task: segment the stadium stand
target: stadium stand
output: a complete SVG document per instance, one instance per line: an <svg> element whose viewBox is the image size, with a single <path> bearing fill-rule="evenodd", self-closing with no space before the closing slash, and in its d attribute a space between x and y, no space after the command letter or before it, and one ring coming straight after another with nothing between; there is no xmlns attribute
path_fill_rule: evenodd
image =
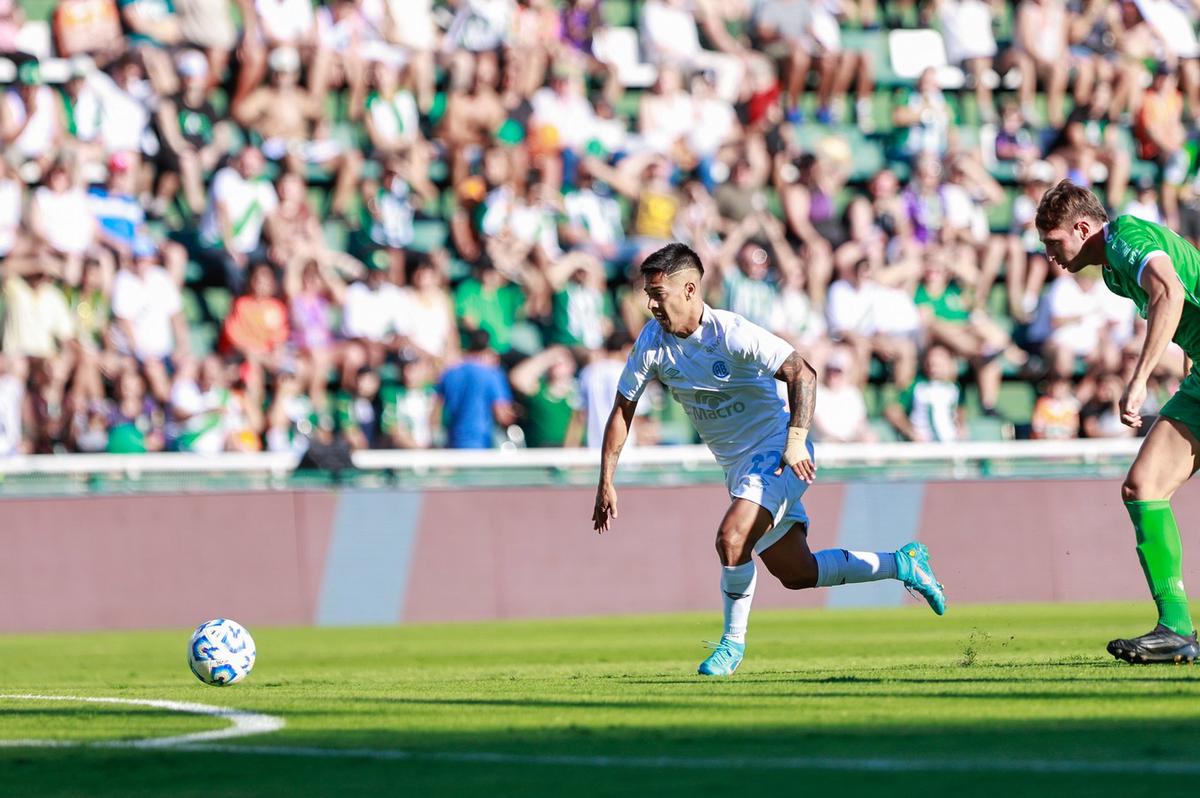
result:
<svg viewBox="0 0 1200 798"><path fill-rule="evenodd" d="M639 259L671 239L689 243L707 263L706 296L791 340L822 374L816 434L832 441L1122 437L1114 404L1144 329L1129 303L1110 296L1095 274L1055 275L1031 225L1039 195L1061 177L1095 187L1114 214L1131 213L1164 222L1194 242L1200 234L1196 152L1200 67L1196 7L1164 0L857 2L853 0L329 0L173 0L0 1L0 140L0 253L4 258L4 318L0 389L0 453L299 450L340 437L356 449L441 447L460 439L508 447L598 445L587 418L608 408L622 355L647 319L636 272ZM636 425L638 445L692 443L695 435L678 405L659 390ZM1186 365L1176 350L1156 375L1151 403L1175 390Z"/></svg>

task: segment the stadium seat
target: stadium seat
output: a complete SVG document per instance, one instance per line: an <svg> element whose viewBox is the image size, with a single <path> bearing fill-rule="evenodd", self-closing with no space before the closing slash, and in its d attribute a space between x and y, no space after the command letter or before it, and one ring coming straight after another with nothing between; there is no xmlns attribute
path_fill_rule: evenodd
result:
<svg viewBox="0 0 1200 798"><path fill-rule="evenodd" d="M966 421L966 431L968 439L974 441L991 441L1010 440L1015 437L1013 424L1000 418L982 417L971 418Z"/></svg>
<svg viewBox="0 0 1200 798"><path fill-rule="evenodd" d="M207 288L202 291L204 301L215 317L220 320L224 320L231 308L234 298L230 291L224 288L212 287L214 288Z"/></svg>
<svg viewBox="0 0 1200 798"><path fill-rule="evenodd" d="M188 338L191 354L198 358L206 356L215 350L219 333L214 325L206 324L190 324L188 328Z"/></svg>
<svg viewBox="0 0 1200 798"><path fill-rule="evenodd" d="M640 57L638 35L636 29L629 27L609 27L596 31L593 42L593 52L597 59L613 67L622 86L641 88L652 86L657 79L658 70L654 65L642 62Z"/></svg>
<svg viewBox="0 0 1200 798"><path fill-rule="evenodd" d="M326 219L322 224L323 237L327 245L332 249L338 251L346 251L348 243L349 235L346 226L335 220Z"/></svg>
<svg viewBox="0 0 1200 798"><path fill-rule="evenodd" d="M544 348L544 342L542 334L537 326L527 321L520 321L515 324L510 332L510 342L513 349L526 355L538 353Z"/></svg>
<svg viewBox="0 0 1200 798"><path fill-rule="evenodd" d="M449 227L444 221L434 219L430 220L417 220L414 224L414 239L409 247L413 250L424 253L432 252L445 246L449 235Z"/></svg>
<svg viewBox="0 0 1200 798"><path fill-rule="evenodd" d="M872 418L868 421L868 425L880 442L896 442L902 439L894 427L887 421L881 418Z"/></svg>
<svg viewBox="0 0 1200 798"><path fill-rule="evenodd" d="M940 33L932 29L894 30L888 34L889 61L893 72L902 79L914 82L928 67L936 70L940 87L946 89L960 89L964 83L964 76L960 68L949 65L944 42Z"/></svg>
<svg viewBox="0 0 1200 798"><path fill-rule="evenodd" d="M635 0L604 0L600 5L602 19L608 26L632 26L636 24L638 11Z"/></svg>
<svg viewBox="0 0 1200 798"><path fill-rule="evenodd" d="M1036 391L1033 385L1026 381L1014 380L1009 380L1002 383L997 404L997 410L1002 417L1016 424L1028 423L1032 417L1034 405L1037 398Z"/></svg>
<svg viewBox="0 0 1200 798"><path fill-rule="evenodd" d="M22 0L18 4L24 12L27 20L44 22L48 22L51 18L54 9L57 4L57 0Z"/></svg>

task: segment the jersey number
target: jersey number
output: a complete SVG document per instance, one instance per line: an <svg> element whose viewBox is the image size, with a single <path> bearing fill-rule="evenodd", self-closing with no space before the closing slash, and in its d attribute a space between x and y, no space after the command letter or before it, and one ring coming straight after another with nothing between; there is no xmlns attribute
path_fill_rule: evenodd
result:
<svg viewBox="0 0 1200 798"><path fill-rule="evenodd" d="M751 462L751 473L763 475L773 475L780 462L782 454L778 450L754 455Z"/></svg>

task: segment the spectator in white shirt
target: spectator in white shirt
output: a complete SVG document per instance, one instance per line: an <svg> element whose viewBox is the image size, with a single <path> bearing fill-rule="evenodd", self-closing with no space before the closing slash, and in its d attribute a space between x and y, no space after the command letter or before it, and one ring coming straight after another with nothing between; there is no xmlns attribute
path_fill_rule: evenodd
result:
<svg viewBox="0 0 1200 798"><path fill-rule="evenodd" d="M159 264L153 244L147 239L139 239L135 244L131 263L117 272L113 285L112 302L113 323L112 336L114 345L119 353L136 358L143 368L149 386L156 399L165 403L170 393L170 381L167 375L166 363L173 355L177 361L186 356L189 350L187 325L183 315L180 291L168 272Z"/></svg>
<svg viewBox="0 0 1200 798"><path fill-rule="evenodd" d="M687 0L647 0L642 7L638 26L644 51L651 62L663 65L670 65L689 70L712 69L716 75L717 95L731 102L736 99L744 74L743 62L735 55L702 49L697 20ZM728 37L716 15L705 14L705 35L711 40L725 44Z"/></svg>
<svg viewBox="0 0 1200 798"><path fill-rule="evenodd" d="M1111 294L1101 280L1099 267L1090 267L1076 273L1059 275L1052 283L1044 296L1031 332L1031 339L1043 342L1043 355L1050 365L1052 376L1069 378L1074 376L1077 360L1092 364L1111 360L1115 350L1132 337L1133 319L1133 305L1128 302L1115 303L1107 300Z"/></svg>
<svg viewBox="0 0 1200 798"><path fill-rule="evenodd" d="M231 166L223 168L214 175L210 191L209 208L201 223L201 242L206 249L202 252L210 272L206 277L209 284L223 285L236 295L243 293L247 265L252 261L265 259L266 253L262 238L263 223L278 205L278 197L269 179L263 174L264 160L260 150L248 145L238 155Z"/></svg>
<svg viewBox="0 0 1200 798"><path fill-rule="evenodd" d="M694 100L684 87L679 69L665 64L659 71L658 78L651 90L641 96L638 113L638 130L644 144L651 149L669 155L674 155L682 141L692 134L694 126Z"/></svg>
<svg viewBox="0 0 1200 798"><path fill-rule="evenodd" d="M911 383L915 375L917 354L916 341L920 327L920 316L910 296L898 289L885 287L872 279L870 262L863 257L845 271L845 276L830 287L826 311L830 330L834 338L849 345L855 351L860 382L866 379L872 354L891 365L893 384L903 387Z"/></svg>
<svg viewBox="0 0 1200 798"><path fill-rule="evenodd" d="M576 412L575 427L582 419L586 434L585 444L588 448L599 449L602 442L604 430L621 375L633 343L631 338L623 332L614 332L606 338L603 351L596 353L594 359L579 372L580 405ZM625 446L636 445L636 424L630 431Z"/></svg>
<svg viewBox="0 0 1200 798"><path fill-rule="evenodd" d="M401 331L405 325L408 300L399 287L389 280L386 271L370 259L366 278L347 287L343 309L341 334L348 342L343 354L342 373L344 385L352 386L359 370L367 366L377 368L382 365L388 353L402 348Z"/></svg>
<svg viewBox="0 0 1200 798"><path fill-rule="evenodd" d="M685 140L691 153L701 161L701 169L707 169L723 147L731 142L739 131L736 112L729 102L717 96L715 92L715 77L710 71L702 71L693 76L691 81L692 125Z"/></svg>
<svg viewBox="0 0 1200 798"><path fill-rule="evenodd" d="M936 0L932 4L945 42L948 63L960 67L971 79L982 118L990 123L997 119L988 76L998 49L993 30L994 5L986 0Z"/></svg>
<svg viewBox="0 0 1200 798"><path fill-rule="evenodd" d="M534 92L530 100L532 111L531 125L539 130L538 135L543 143L555 142L558 149L571 151L578 156L592 135L594 112L585 92L582 73L567 61L556 62L551 71L549 85Z"/></svg>
<svg viewBox="0 0 1200 798"><path fill-rule="evenodd" d="M29 211L29 224L33 234L64 260L63 273L70 283L76 283L82 271L82 258L97 239L97 223L87 195L81 183L73 177L67 165L57 161L50 168L41 186L35 192Z"/></svg>
<svg viewBox="0 0 1200 798"><path fill-rule="evenodd" d="M65 137L66 129L62 105L54 91L43 83L37 60L27 60L18 65L16 83L0 99L0 142L4 147L6 160L36 178L54 160Z"/></svg>
<svg viewBox="0 0 1200 798"><path fill-rule="evenodd" d="M861 388L856 384L855 376L850 372L853 367L853 353L844 349L838 349L830 356L825 365L821 387L818 391L813 418L813 430L818 440L828 442L871 442L877 439L868 422L866 405Z"/></svg>
<svg viewBox="0 0 1200 798"><path fill-rule="evenodd" d="M149 104L156 102L154 86L146 79L142 64L136 56L131 53L125 55L110 68L112 78L99 70L89 75L88 82L96 90L99 101L99 139L107 153L128 152L153 154L145 148L147 132L151 119ZM172 80L177 81L172 70Z"/></svg>

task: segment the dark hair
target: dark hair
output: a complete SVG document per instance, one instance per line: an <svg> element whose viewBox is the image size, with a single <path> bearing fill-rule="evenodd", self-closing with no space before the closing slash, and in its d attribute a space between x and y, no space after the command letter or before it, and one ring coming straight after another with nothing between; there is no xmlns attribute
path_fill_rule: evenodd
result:
<svg viewBox="0 0 1200 798"><path fill-rule="evenodd" d="M430 257L423 253L421 253L406 263L406 278L410 284L417 272L423 269L435 269L437 268Z"/></svg>
<svg viewBox="0 0 1200 798"><path fill-rule="evenodd" d="M485 351L489 347L490 341L490 335L485 329L475 329L468 332L467 337L467 344L466 348L469 353L477 353Z"/></svg>
<svg viewBox="0 0 1200 798"><path fill-rule="evenodd" d="M662 273L666 276L670 276L679 272L690 269L697 270L702 276L704 272L703 266L698 255L689 247L680 243L672 243L656 251L647 257L640 267L642 275L648 279L653 273Z"/></svg>
<svg viewBox="0 0 1200 798"><path fill-rule="evenodd" d="M1081 218L1088 218L1101 224L1108 222L1108 216L1103 206L1095 195L1089 190L1076 185L1068 180L1062 180L1043 195L1036 212L1035 223L1038 230L1048 231L1073 224Z"/></svg>
<svg viewBox="0 0 1200 798"><path fill-rule="evenodd" d="M269 262L265 260L252 261L246 270L245 274L244 293L249 296L253 292L252 285L253 280L260 272L265 271L275 280L276 292L280 289L279 280L275 267Z"/></svg>

